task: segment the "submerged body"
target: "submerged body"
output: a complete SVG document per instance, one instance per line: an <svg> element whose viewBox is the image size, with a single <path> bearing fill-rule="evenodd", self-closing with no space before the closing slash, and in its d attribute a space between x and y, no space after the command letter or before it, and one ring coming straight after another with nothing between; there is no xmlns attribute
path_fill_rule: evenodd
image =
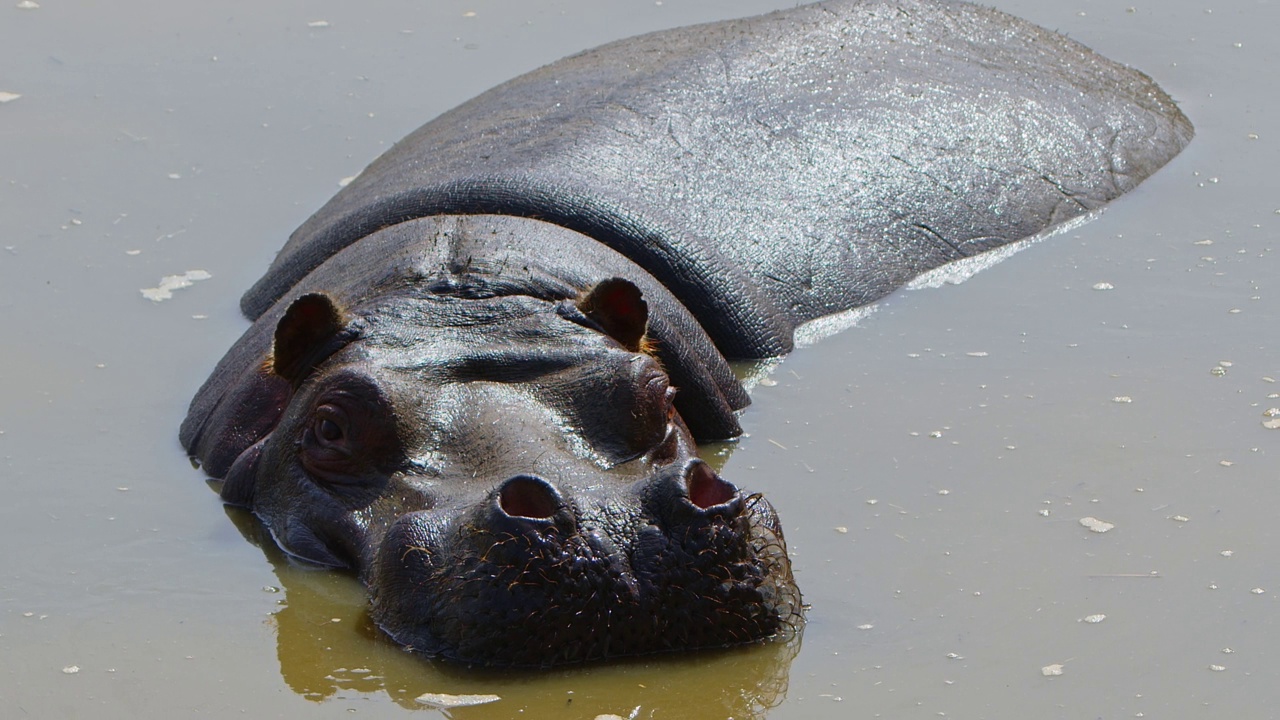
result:
<svg viewBox="0 0 1280 720"><path fill-rule="evenodd" d="M181 434L184 445L222 485L224 500L252 508L286 551L315 562L354 568L371 589L373 619L397 641L426 653L478 664L542 665L760 640L800 624L801 607L777 518L768 503L720 478L696 457L695 442L738 435L736 412L749 402L724 359L784 355L799 323L874 301L923 271L1032 235L1108 202L1159 168L1189 140L1192 127L1148 77L1099 57L1070 40L993 10L956 2L827 2L754 18L654 33L576 55L504 84L423 126L383 156L299 229L241 305L254 322L195 398Z"/></svg>

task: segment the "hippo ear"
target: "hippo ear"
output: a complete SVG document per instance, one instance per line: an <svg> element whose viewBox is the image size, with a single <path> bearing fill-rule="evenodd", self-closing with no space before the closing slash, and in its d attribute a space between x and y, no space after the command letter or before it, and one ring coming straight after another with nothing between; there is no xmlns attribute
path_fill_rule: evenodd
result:
<svg viewBox="0 0 1280 720"><path fill-rule="evenodd" d="M296 387L321 363L340 347L350 341L348 330L349 320L328 295L315 293L301 296L290 305L277 325L275 332L271 366L276 374L288 380Z"/></svg>
<svg viewBox="0 0 1280 720"><path fill-rule="evenodd" d="M629 350L636 352L641 351L648 321L648 307L639 288L629 281L619 278L611 278L599 282L576 301L580 311L599 325L607 334Z"/></svg>

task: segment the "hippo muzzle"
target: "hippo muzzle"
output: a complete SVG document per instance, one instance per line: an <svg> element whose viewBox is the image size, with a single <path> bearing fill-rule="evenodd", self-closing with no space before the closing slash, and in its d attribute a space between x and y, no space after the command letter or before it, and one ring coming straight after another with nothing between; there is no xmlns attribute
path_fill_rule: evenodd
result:
<svg viewBox="0 0 1280 720"><path fill-rule="evenodd" d="M774 636L800 625L801 605L774 510L761 495L744 495L699 459L672 464L616 493L562 492L545 479L521 474L504 482L477 505L460 513L419 512L402 515L388 531L370 578L373 619L391 637L410 648L472 664L540 666L685 649L726 646Z"/></svg>

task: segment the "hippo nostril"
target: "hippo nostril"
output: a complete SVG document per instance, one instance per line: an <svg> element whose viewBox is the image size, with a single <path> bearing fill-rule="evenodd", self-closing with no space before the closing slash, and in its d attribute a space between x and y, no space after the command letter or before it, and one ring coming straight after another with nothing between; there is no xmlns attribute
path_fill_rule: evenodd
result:
<svg viewBox="0 0 1280 720"><path fill-rule="evenodd" d="M507 480L499 490L498 503L501 510L509 516L539 519L549 519L554 516L560 505L560 497L556 490L542 478L526 475L518 475Z"/></svg>
<svg viewBox="0 0 1280 720"><path fill-rule="evenodd" d="M704 510L728 502L738 495L738 491L736 487L721 478L704 462L694 462L687 467L685 473L685 482L689 500L696 506Z"/></svg>

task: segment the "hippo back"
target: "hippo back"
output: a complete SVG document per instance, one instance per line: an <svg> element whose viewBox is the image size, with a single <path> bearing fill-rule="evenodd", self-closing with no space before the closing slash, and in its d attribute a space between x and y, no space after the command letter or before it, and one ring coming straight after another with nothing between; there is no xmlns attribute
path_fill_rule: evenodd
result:
<svg viewBox="0 0 1280 720"><path fill-rule="evenodd" d="M763 357L786 353L798 323L875 300L924 271L1029 236L1091 210L1128 191L1174 156L1191 139L1192 126L1148 76L1100 57L1072 40L997 11L960 2L913 0L836 0L751 18L653 33L575 55L501 85L420 128L380 158L295 232L269 271L241 301L245 314L255 318L326 257L384 227L427 215L488 213L535 217L573 229L617 250L654 275L685 303L728 357Z"/></svg>

